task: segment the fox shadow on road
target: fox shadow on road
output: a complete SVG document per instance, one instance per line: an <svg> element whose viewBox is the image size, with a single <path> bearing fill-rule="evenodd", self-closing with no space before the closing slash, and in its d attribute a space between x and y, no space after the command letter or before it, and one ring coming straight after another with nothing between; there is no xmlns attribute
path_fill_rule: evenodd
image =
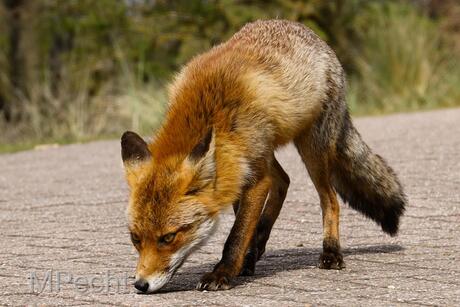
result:
<svg viewBox="0 0 460 307"><path fill-rule="evenodd" d="M256 265L256 271L254 276L244 277L239 277L234 280L234 286L249 283L260 278L265 277L272 276L279 272L306 269L315 269L317 265L321 249L317 248L310 248L300 247L298 248L282 249L267 251ZM211 271L215 263L208 263L199 265L186 267L178 271L175 276L160 293L184 291L194 290L196 285L203 274ZM370 254L389 253L395 253L404 249L401 245L390 244L388 245L376 245L360 247L347 248L343 249L345 263L348 255Z"/></svg>

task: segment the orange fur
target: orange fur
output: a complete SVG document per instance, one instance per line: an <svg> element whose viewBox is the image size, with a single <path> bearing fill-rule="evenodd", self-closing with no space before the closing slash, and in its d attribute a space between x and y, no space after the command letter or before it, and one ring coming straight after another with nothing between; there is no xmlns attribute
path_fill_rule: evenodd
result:
<svg viewBox="0 0 460 307"><path fill-rule="evenodd" d="M193 241L193 231L178 231L182 226L193 219L189 212L216 218L219 212L244 197L246 186L256 185L260 178L271 178L270 173L273 152L277 147L290 141L317 116L321 108L320 100L324 95L319 89L311 92L312 103L305 103L288 90L290 86L283 71L273 68L283 62L278 54L270 54L260 50L246 48L245 39L235 38L192 60L177 76L170 88L170 105L163 124L148 148L151 158L135 163L125 163L126 176L131 189L130 205L128 209L131 231L145 240L155 240L170 232L180 232L185 243ZM213 132L213 156L205 159L214 160L215 173L207 176L214 176L211 183L200 189L196 195L186 195L188 191L200 182L199 167L187 158L210 128ZM162 255L160 250L150 247L148 253L141 248L138 272L142 277L166 270L166 262L176 250L169 250L169 255ZM246 221L249 233L253 233L266 196L256 199L257 204L247 205L261 210L249 213L257 218L253 221ZM242 248L235 257L237 264L233 270L233 276L241 270L243 256L252 236L245 239ZM272 214L276 217L282 202L273 201L279 208L273 213L267 213L267 221ZM149 270L141 270L143 263L148 263ZM256 190L249 188L246 192L251 196Z"/></svg>
<svg viewBox="0 0 460 307"><path fill-rule="evenodd" d="M169 108L163 123L153 141L149 145L133 132L126 132L122 138L122 154L131 195L128 210L130 232L140 256L135 287L145 292L155 291L165 283L191 252L201 244L212 232L219 212L233 204L236 210L235 223L226 242L222 258L212 273L206 274L198 285L199 289L215 290L229 287L229 280L240 273L253 274L255 262L263 252L271 230L283 203L289 183L289 178L273 156L276 148L290 142L295 143L319 193L323 213L324 235L324 252L321 259L324 268L341 268L343 264L339 242L339 208L334 188L340 188L343 196L350 190L358 201L382 199L390 204L387 220L379 221L389 232L394 233L402 207L393 212L393 207L403 204L403 196L392 199L381 197L386 195L369 184L369 190L356 190L351 179L359 178L368 184L367 168L344 169L346 159L353 160L353 166L363 162L371 165L375 175L388 183L384 188L392 191L392 195L402 193L397 179L379 158L367 154L367 160L362 160L362 152L370 152L351 124L345 102L344 72L333 51L309 29L300 24L278 20L250 23L228 41L191 60L176 77L169 89ZM358 203L356 208L368 214L375 213ZM173 238L167 245L162 243L166 237Z"/></svg>

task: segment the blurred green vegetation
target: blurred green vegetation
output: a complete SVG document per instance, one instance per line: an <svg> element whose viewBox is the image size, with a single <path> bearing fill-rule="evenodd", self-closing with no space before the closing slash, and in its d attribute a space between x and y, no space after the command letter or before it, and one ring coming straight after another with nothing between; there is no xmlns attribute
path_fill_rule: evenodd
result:
<svg viewBox="0 0 460 307"><path fill-rule="evenodd" d="M0 151L20 148L26 144L60 141L67 142L103 137L118 136L123 130L132 129L149 134L160 124L166 102L165 85L177 69L195 55L228 38L246 23L256 19L283 18L301 22L310 27L332 46L347 71L349 83L348 100L353 114L370 114L416 110L460 105L460 0L402 0L398 1L358 0L270 0L266 1L246 0L80 0L0 0L0 145Z"/></svg>

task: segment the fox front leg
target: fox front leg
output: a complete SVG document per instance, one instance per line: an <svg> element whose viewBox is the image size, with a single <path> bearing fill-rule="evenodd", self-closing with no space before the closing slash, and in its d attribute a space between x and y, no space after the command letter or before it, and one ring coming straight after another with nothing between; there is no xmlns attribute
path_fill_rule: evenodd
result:
<svg viewBox="0 0 460 307"><path fill-rule="evenodd" d="M197 286L197 290L223 290L231 288L231 281L234 277L238 276L243 266L245 256L256 230L257 224L267 195L271 185L271 178L267 172L258 181L244 192L241 199L240 207L237 212L234 224L224 246L223 255L221 260L214 268L213 272L205 274Z"/></svg>
<svg viewBox="0 0 460 307"><path fill-rule="evenodd" d="M256 261L257 263L259 253L257 248L258 232L258 226L257 225L257 229L255 234L254 234L251 242L245 257L242 269L239 275L242 276L250 276L254 275ZM233 205L234 212L236 217L240 204L240 200L238 199ZM260 220L259 223L260 225Z"/></svg>
<svg viewBox="0 0 460 307"><path fill-rule="evenodd" d="M245 257L244 265L239 275L246 276L254 276L256 263L261 257L265 251L265 247L270 235L273 226L279 214L286 196L290 181L289 177L274 156L270 171L271 175L271 186L268 197L258 223L256 233L253 238L251 245Z"/></svg>

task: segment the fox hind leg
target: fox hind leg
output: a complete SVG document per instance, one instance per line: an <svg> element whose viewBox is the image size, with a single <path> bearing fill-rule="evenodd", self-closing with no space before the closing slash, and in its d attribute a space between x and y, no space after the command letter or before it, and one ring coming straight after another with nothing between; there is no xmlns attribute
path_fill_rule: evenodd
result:
<svg viewBox="0 0 460 307"><path fill-rule="evenodd" d="M339 219L340 209L335 190L333 189L331 181L331 160L328 153L319 154L316 150L312 149L311 143L309 137L303 136L295 140L295 144L312 180L320 199L320 203L322 211L323 233L323 251L319 260L319 268L326 269L341 269L345 267L340 247L339 228Z"/></svg>

